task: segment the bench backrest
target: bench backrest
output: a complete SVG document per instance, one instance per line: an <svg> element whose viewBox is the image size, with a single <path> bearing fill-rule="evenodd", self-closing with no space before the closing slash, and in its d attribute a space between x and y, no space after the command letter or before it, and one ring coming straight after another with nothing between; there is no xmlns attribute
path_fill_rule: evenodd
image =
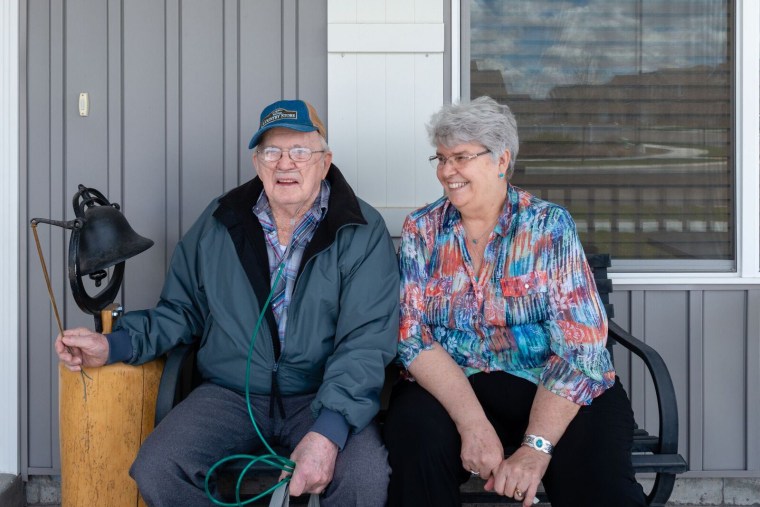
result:
<svg viewBox="0 0 760 507"><path fill-rule="evenodd" d="M611 267L611 258L610 254L588 254L587 260L592 270L598 291L604 304L608 319L614 318L614 308L609 299L609 295L613 290L612 282L608 277L607 268Z"/></svg>

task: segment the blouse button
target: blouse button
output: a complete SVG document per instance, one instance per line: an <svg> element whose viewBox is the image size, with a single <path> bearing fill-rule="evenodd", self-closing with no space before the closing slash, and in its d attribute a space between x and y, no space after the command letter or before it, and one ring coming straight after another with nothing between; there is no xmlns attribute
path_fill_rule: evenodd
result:
<svg viewBox="0 0 760 507"><path fill-rule="evenodd" d="M530 284L526 283L524 286L525 289L528 289L530 286Z"/></svg>

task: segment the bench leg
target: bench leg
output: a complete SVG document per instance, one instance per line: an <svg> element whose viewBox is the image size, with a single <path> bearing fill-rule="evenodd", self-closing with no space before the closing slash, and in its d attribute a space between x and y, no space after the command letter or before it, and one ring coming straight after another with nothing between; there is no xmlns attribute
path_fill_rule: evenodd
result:
<svg viewBox="0 0 760 507"><path fill-rule="evenodd" d="M657 473L652 490L647 497L647 505L651 507L665 507L666 504L672 492L676 478L675 474L663 473Z"/></svg>

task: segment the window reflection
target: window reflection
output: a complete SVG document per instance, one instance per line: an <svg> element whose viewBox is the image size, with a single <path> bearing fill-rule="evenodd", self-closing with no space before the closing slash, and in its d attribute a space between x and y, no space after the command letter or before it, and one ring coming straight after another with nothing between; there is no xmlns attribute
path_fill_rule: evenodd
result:
<svg viewBox="0 0 760 507"><path fill-rule="evenodd" d="M574 214L586 250L610 252L617 259L681 259L734 260L734 174L732 118L733 105L730 6L729 0L567 0L471 0L470 5L470 97L488 95L511 106L518 120L521 143L513 182L539 196L567 206Z"/></svg>

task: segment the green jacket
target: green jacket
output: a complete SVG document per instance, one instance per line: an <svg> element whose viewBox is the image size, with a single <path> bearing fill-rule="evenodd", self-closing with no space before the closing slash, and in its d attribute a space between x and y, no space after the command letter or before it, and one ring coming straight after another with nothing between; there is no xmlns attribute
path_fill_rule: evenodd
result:
<svg viewBox="0 0 760 507"><path fill-rule="evenodd" d="M269 308L256 338L250 373L250 391L255 394L287 396L317 392L312 408L316 416L325 408L342 416L355 433L366 426L379 409L379 394L384 381L384 369L397 352L399 275L393 244L380 214L370 206L356 197L338 169L332 165L326 178L332 187L327 212L304 253L289 309L284 350L280 350L274 316ZM251 210L264 187L257 177L211 203L176 247L158 304L154 309L128 312L117 323L117 331L108 337L112 348L110 363L119 360L138 365L160 356L179 343L190 343L200 337L197 365L204 380L244 393L246 364L252 334L271 285L263 229ZM127 331L131 341L114 339Z"/></svg>

